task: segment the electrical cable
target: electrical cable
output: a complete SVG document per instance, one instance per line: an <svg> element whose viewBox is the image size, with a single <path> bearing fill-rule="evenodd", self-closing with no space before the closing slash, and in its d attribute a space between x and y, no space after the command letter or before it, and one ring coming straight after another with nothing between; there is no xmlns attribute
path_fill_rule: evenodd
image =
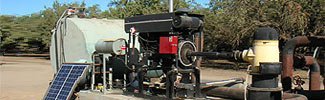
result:
<svg viewBox="0 0 325 100"><path fill-rule="evenodd" d="M140 38L142 40L148 42L158 42L154 40L154 41L149 40L145 39L142 37L138 35L134 35Z"/></svg>
<svg viewBox="0 0 325 100"><path fill-rule="evenodd" d="M247 92L247 88L248 84L249 79L248 81L249 77L250 67L253 65L250 65L248 66L246 71L247 71L246 77L245 81L246 80L244 83L244 100L247 100L247 94L246 96Z"/></svg>

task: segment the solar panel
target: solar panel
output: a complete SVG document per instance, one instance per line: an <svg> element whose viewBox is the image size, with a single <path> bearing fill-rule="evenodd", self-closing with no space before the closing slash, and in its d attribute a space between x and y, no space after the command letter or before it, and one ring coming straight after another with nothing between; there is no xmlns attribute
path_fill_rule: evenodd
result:
<svg viewBox="0 0 325 100"><path fill-rule="evenodd" d="M48 89L47 93L45 95L44 100L68 100L73 92L81 76L82 76L86 69L89 65L87 64L63 64L60 69L56 75L49 88Z"/></svg>

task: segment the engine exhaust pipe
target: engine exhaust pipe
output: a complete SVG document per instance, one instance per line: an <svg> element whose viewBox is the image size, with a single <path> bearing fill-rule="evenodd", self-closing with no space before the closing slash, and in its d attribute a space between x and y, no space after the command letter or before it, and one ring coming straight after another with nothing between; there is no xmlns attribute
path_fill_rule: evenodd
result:
<svg viewBox="0 0 325 100"><path fill-rule="evenodd" d="M174 12L173 9L173 0L169 0L169 10L170 14L172 12Z"/></svg>

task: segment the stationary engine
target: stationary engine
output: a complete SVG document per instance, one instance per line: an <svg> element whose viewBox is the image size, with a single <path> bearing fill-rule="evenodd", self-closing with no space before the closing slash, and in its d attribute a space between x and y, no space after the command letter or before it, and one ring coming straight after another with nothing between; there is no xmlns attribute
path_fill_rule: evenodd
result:
<svg viewBox="0 0 325 100"><path fill-rule="evenodd" d="M51 90L62 89L54 86L69 87L69 94L65 95L61 95L65 98L69 98L73 97L73 93L82 90L100 91L105 94L111 90L123 90L130 93L150 96L155 95L170 98L189 98L200 97L200 72L197 67L198 59L194 56L187 56L193 52L199 52L202 48L201 43L203 24L203 15L191 14L185 11L179 11L168 13L138 16L127 18L124 20L90 19L84 18L83 8L69 8L63 13L62 17L58 20L57 25L53 32L51 44L51 57L52 65L56 74L47 94L44 98L59 98L61 94ZM61 84L59 80L63 78L71 78L73 85ZM75 66L81 66L82 70L77 73L71 73L66 70L71 70L78 67ZM76 74L79 78L75 79L72 75ZM50 94L56 94L55 96Z"/></svg>
<svg viewBox="0 0 325 100"><path fill-rule="evenodd" d="M159 87L159 89L166 89L166 95L170 98L176 97L199 96L200 92L199 90L200 86L199 77L199 72L195 65L196 57L190 57L185 54L191 52L195 52L201 48L200 41L202 31L203 21L203 16L195 14L190 14L186 12L174 12L176 13L171 13L148 15L138 16L127 18L125 20L125 31L129 34L128 45L128 66L136 71L130 76L135 78L139 84L132 86L141 93L151 88L149 84L155 83L151 81L151 78L161 78L158 83L153 85ZM197 88L196 93L185 92L188 90L192 91ZM136 49L135 43L139 42L139 49ZM185 91L175 93L176 89ZM148 84L142 84L148 82Z"/></svg>

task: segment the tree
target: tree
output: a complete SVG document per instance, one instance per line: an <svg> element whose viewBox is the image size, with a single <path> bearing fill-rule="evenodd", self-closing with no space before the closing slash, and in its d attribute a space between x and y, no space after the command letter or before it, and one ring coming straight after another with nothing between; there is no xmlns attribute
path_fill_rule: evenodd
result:
<svg viewBox="0 0 325 100"><path fill-rule="evenodd" d="M87 12L88 17L91 18L100 18L101 16L100 17L101 10L99 9L99 5L97 4L93 5L92 6L87 8L88 11Z"/></svg>
<svg viewBox="0 0 325 100"><path fill-rule="evenodd" d="M168 13L168 1L166 0L115 0L108 4L109 7L107 12L106 10L104 16L106 16L110 18L124 18L133 16L138 15L156 14L159 13ZM198 4L191 0L174 0L174 10L181 8L187 8L194 9L194 6L189 5L192 4Z"/></svg>
<svg viewBox="0 0 325 100"><path fill-rule="evenodd" d="M206 20L205 27L205 33L210 36L206 38L207 48L211 50L221 50L226 47L228 50L248 48L250 43L249 39L254 31L257 27L266 26L272 27L277 29L281 35L281 40L285 41L286 40L294 36L301 35L313 35L321 33L324 33L324 12L325 4L323 0L293 0L289 1L285 0L210 0L209 7L209 12L206 11Z"/></svg>
<svg viewBox="0 0 325 100"><path fill-rule="evenodd" d="M281 35L281 40L285 41L297 35L325 35L325 0L210 0L207 8L205 8L193 0L174 0L174 10L181 8L189 8L195 13L197 13L205 15L204 29L205 39L205 51L230 51L236 49L245 49L251 46L251 37L257 27L266 26L272 27L277 29ZM63 12L69 7L86 7L85 1L80 3L76 2L67 4L60 4L57 0L53 2L52 7L44 7L44 10L30 15L22 16L12 16L0 15L0 36L2 40L0 46L1 49L5 49L8 51L30 52L37 51L48 52L51 35L51 30L55 27L55 23ZM88 18L118 18L122 19L128 17L139 15L166 13L168 12L168 0L113 0L108 5L107 10L102 11L99 9L99 5L94 5L88 6L87 12ZM37 48L37 50L31 49L32 48Z"/></svg>
<svg viewBox="0 0 325 100"><path fill-rule="evenodd" d="M1 36L3 40L0 45L0 48L5 50L6 52L10 52L15 53L13 52L35 53L39 53L48 52L49 50L50 41L51 35L51 31L55 26L55 24L58 19L61 15L69 6L76 7L84 6L85 4L84 3L80 4L79 3L61 4L57 1L55 1L52 6L53 7L45 7L45 10L43 10L38 13L34 13L30 15L20 16L21 17L9 16L1 15L0 18L0 24L1 22L0 28Z"/></svg>

